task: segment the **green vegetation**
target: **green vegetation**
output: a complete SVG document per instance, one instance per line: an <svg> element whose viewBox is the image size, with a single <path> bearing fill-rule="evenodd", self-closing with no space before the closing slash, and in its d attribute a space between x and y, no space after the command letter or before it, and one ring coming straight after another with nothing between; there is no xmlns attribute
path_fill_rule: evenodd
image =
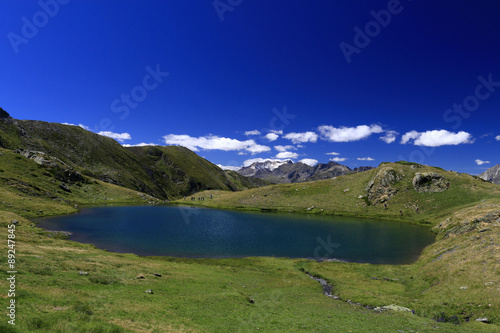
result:
<svg viewBox="0 0 500 333"><path fill-rule="evenodd" d="M332 179L305 183L283 184L251 189L247 191L233 193L225 191L210 191L200 192L197 196L213 197L213 200L198 201L178 200L178 203L216 208L259 210L264 209L275 209L280 211L316 214L347 215L393 220L399 220L428 225L433 225L441 221L443 217L448 216L458 209L472 205L486 199L500 197L500 186L480 180L468 174L461 174L427 166L399 162L397 163L384 163L378 168L364 172L342 176ZM369 200L368 186L373 179L377 185L387 169L401 176L401 179L389 185L397 193L387 201L387 209L383 203L374 203ZM421 193L414 190L412 181L416 173L428 173L436 172L443 176L450 184L449 189L435 193Z"/></svg>
<svg viewBox="0 0 500 333"><path fill-rule="evenodd" d="M124 147L113 139L87 131L80 127L39 121L17 120L9 118L0 120L0 147L12 150L20 149L36 152L40 151L47 154L46 158L51 160L55 158L67 168L71 168L87 176L106 182L149 194L160 199L176 199L204 189L237 190L242 190L268 184L262 180L246 179L234 173L228 174L213 164L186 148L173 146L167 147L154 146L138 147Z"/></svg>
<svg viewBox="0 0 500 333"><path fill-rule="evenodd" d="M322 181L261 187L238 192L228 190L254 187L254 183L233 173L221 173L216 167L182 147L147 147L124 149L114 141L88 134L80 128L54 124L41 126L39 122L22 122L22 129L30 133L30 138L23 136L18 125L1 121L0 146L47 151L42 165L9 149L0 148L0 234L4 239L0 244L0 257L5 266L0 272L1 305L6 308L8 302L7 243L8 226L15 220L16 262L16 327L7 324L8 316L0 322L0 332L246 332L250 331L281 332L498 332L500 320L500 187L471 176L405 162L385 163L373 170ZM410 265L375 265L278 258L211 259L190 259L140 256L107 252L90 245L67 241L62 235L37 228L29 218L75 212L78 205L158 204L162 201L144 193L108 183L118 179L132 188L147 188L149 192L181 193L198 189L212 189L195 195L205 197L204 202L179 199L178 203L221 208L295 212L299 213L352 215L404 221L432 226L438 240L424 250L417 262ZM414 189L413 180L416 174L440 174L435 186L425 181L423 185L441 192L419 192ZM322 286L305 273L325 279L331 285L338 300L324 296ZM394 305L410 308L416 313L389 311L377 312L370 308ZM474 320L487 316L490 324L479 323ZM164 182L152 181L159 175L165 178ZM138 165L150 165L150 173ZM96 180L108 175L108 182ZM88 141L85 145L78 145L79 140ZM171 187L164 191L160 184Z"/></svg>
<svg viewBox="0 0 500 333"><path fill-rule="evenodd" d="M401 277L406 267L400 267L330 263L316 263L312 261L268 258L222 259L192 259L149 257L111 253L97 249L92 246L49 237L47 232L31 226L31 222L12 213L2 212L0 216L0 228L4 231L12 220L20 221L16 231L18 266L16 301L16 332L245 332L258 330L266 332L286 331L293 332L311 331L322 332L393 332L401 331L436 332L495 332L496 326L473 322L460 325L441 323L425 317L389 311L379 313L345 302L344 290L351 290L353 303L366 299L365 291L370 290L373 305L406 304L401 283L372 280L364 276ZM339 274L338 279L349 285L335 285L335 293L339 292L344 301L337 301L324 296L320 285L301 271L305 269L320 272L331 281ZM5 320L0 323L0 331L7 332L9 327ZM6 246L1 245L2 259L5 263ZM0 278L4 281L8 278L3 269ZM1 290L6 290L7 284L2 281ZM145 293L150 288L154 294Z"/></svg>

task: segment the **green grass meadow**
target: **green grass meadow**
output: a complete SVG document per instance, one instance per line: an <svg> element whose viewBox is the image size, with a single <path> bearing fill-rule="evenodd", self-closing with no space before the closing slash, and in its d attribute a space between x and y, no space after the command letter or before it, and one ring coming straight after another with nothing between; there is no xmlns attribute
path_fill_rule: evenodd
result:
<svg viewBox="0 0 500 333"><path fill-rule="evenodd" d="M191 259L160 257L143 257L131 254L114 253L64 239L61 235L38 228L30 219L41 216L72 213L78 210L74 205L137 204L159 203L159 201L122 187L95 181L70 185L71 192L63 191L53 176L34 162L19 157L11 151L1 150L0 191L0 251L0 296L4 315L0 322L0 332L350 332L500 332L500 260L499 253L500 225L481 218L500 209L499 187L472 177L439 170L451 183L450 190L439 193L417 193L411 189L411 179L415 173L433 169L426 167L415 169L403 164L388 165L406 176L397 184L398 194L391 199L387 209L382 205L368 205L365 199L367 185L378 170L316 182L271 186L239 192L208 191L196 194L210 199L192 202L180 199L177 204L192 204L214 208L289 211L297 213L353 215L404 221L433 227L438 241L425 249L419 259L411 265L376 265L279 258ZM15 220L19 221L15 228L15 297L9 297L8 249L9 226ZM327 280L339 300L324 296L321 285L305 273ZM377 312L370 308L392 304L407 307L416 313L391 311ZM11 299L15 299L15 326L8 323L7 307ZM490 324L475 322L480 317L488 317Z"/></svg>

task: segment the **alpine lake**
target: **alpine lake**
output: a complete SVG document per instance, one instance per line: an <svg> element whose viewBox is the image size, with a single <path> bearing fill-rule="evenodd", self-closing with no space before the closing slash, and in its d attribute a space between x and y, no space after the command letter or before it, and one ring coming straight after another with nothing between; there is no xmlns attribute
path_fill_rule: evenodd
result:
<svg viewBox="0 0 500 333"><path fill-rule="evenodd" d="M411 264L417 259L424 247L434 242L435 236L429 228L407 223L348 217L308 215L277 213L255 213L181 206L116 206L108 207L83 208L79 213L71 215L36 219L40 227L54 231L68 231L72 233L69 239L79 242L92 244L99 248L122 253L133 253L137 255L202 258L256 257L254 256L305 258L320 260L333 260L377 264Z"/></svg>

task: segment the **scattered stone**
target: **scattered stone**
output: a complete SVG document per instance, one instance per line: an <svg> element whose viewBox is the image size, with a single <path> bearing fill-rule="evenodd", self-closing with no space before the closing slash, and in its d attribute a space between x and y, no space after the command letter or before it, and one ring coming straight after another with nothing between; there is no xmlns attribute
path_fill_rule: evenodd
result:
<svg viewBox="0 0 500 333"><path fill-rule="evenodd" d="M394 305L386 305L388 306L378 307L374 308L374 311L379 312L385 311L386 310L390 310L400 312L408 312L412 313L414 312L410 309L402 306Z"/></svg>
<svg viewBox="0 0 500 333"><path fill-rule="evenodd" d="M90 275L89 274L89 273L84 271L79 271L78 274L82 276Z"/></svg>
<svg viewBox="0 0 500 333"><path fill-rule="evenodd" d="M157 273L152 274L157 277L162 277L162 275Z"/></svg>
<svg viewBox="0 0 500 333"><path fill-rule="evenodd" d="M64 191L71 193L71 189L69 187L66 183L61 183L59 187L61 189Z"/></svg>
<svg viewBox="0 0 500 333"><path fill-rule="evenodd" d="M153 291L150 289L148 289L144 292L148 294L153 294Z"/></svg>
<svg viewBox="0 0 500 333"><path fill-rule="evenodd" d="M141 273L142 274L139 274L135 277L138 279L145 279L145 276Z"/></svg>
<svg viewBox="0 0 500 333"><path fill-rule="evenodd" d="M480 230L477 232L481 233L493 230L489 228L485 228Z"/></svg>
<svg viewBox="0 0 500 333"><path fill-rule="evenodd" d="M479 322L486 323L490 323L489 319L486 317L482 317L484 318L477 318L476 321Z"/></svg>
<svg viewBox="0 0 500 333"><path fill-rule="evenodd" d="M461 289L459 290L465 290L468 288L464 286L459 288Z"/></svg>
<svg viewBox="0 0 500 333"><path fill-rule="evenodd" d="M495 284L492 282L486 282L484 285L487 286Z"/></svg>
<svg viewBox="0 0 500 333"><path fill-rule="evenodd" d="M11 223L11 224L15 224L14 225L19 223L19 221L15 220L14 219Z"/></svg>
<svg viewBox="0 0 500 333"><path fill-rule="evenodd" d="M314 206L312 206L306 209L309 211L310 211L316 207Z"/></svg>
<svg viewBox="0 0 500 333"><path fill-rule="evenodd" d="M346 189L342 192L349 192L350 191L349 187L348 189Z"/></svg>

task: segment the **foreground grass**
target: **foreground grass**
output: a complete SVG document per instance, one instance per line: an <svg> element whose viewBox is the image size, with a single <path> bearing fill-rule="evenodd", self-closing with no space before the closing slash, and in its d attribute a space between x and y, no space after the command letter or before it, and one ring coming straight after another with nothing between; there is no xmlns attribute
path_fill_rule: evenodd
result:
<svg viewBox="0 0 500 333"><path fill-rule="evenodd" d="M7 332L246 332L259 330L265 332L332 332L412 332L494 332L497 327L473 322L461 325L437 322L432 319L405 313L391 312L378 313L355 305L325 297L319 284L302 272L304 268L318 272L335 282L343 276L374 274L390 275L388 271L401 272L409 268L368 265L351 265L346 269L345 264L271 258L222 259L217 260L150 257L146 258L130 254L116 254L96 249L92 246L50 237L48 233L31 225L30 221L12 213L0 212L0 228L5 238L8 223L15 219L21 222L16 229L17 252L16 328L12 330L5 317L0 324L0 331ZM384 296L371 304L382 305L403 300L396 287L383 288L380 281L373 280L373 285L355 283L357 290L352 300L361 299L364 287L369 288ZM0 272L3 305L7 303L6 272ZM7 248L2 241L1 260L6 263ZM79 275L79 271L86 271L89 275ZM154 294L144 293L150 288ZM339 283L335 288L343 288Z"/></svg>
<svg viewBox="0 0 500 333"><path fill-rule="evenodd" d="M373 265L272 258L214 259L190 259L151 257L112 253L62 239L56 234L36 228L29 218L75 212L75 205L131 204L155 202L151 197L113 185L92 181L72 184L69 192L62 190L54 175L30 160L26 160L7 150L0 150L0 238L0 259L4 267L0 272L0 297L5 311L8 303L7 244L8 227L14 219L20 222L16 227L16 327L7 323L7 315L0 322L0 332L245 332L253 331L284 332L498 332L500 319L499 224L479 219L500 209L499 188L471 177L442 171L452 184L449 191L430 194L404 190L412 186L409 181L416 171L404 165L391 165L407 176L397 186L400 192L390 202L389 208L366 205L365 187L376 171L305 184L288 184L234 193L210 191L198 194L208 199L188 203L212 207L279 210L310 213L355 215L400 220L435 226L439 241L425 249L419 260L411 265ZM305 272L328 280L340 301L324 296L321 285L309 277ZM376 307L392 304L408 307L418 315L389 311L379 313L363 306ZM493 324L477 323L475 318L487 317ZM145 293L150 288L154 294Z"/></svg>

